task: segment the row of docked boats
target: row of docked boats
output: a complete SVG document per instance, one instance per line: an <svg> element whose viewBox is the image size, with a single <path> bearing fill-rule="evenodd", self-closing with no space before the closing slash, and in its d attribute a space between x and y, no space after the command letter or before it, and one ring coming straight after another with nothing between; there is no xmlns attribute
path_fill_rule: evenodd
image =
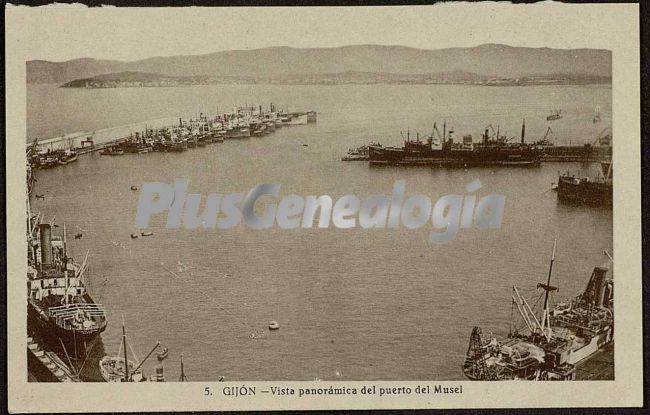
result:
<svg viewBox="0 0 650 415"><path fill-rule="evenodd" d="M102 150L100 154L104 155L115 156L131 153L145 153L154 151L163 152L182 152L189 148L204 147L208 144L222 142L227 139L235 139L266 136L285 126L303 125L316 121L316 112L286 114L282 112L274 111L265 113L260 109L257 113L241 109L236 111L211 117L201 114L195 118L191 118L187 120L180 119L177 125L156 129L148 129L142 133L138 132L117 143Z"/></svg>
<svg viewBox="0 0 650 415"><path fill-rule="evenodd" d="M227 113L222 113L212 116L201 114L194 118L184 119L180 118L177 124L130 134L130 136L115 140L101 149L100 154L108 156L118 156L131 153L144 153L156 151L165 152L182 152L189 148L203 147L211 143L222 142L227 139L234 139L265 136L285 127L310 124L317 122L317 113L313 111L286 112L276 108L272 103L269 111L264 111L261 106L257 107L238 107ZM28 156L28 161L32 168L50 168L71 163L77 160L78 154L73 147L72 143L68 142L64 149L55 149L49 148L42 151L37 151L37 139L32 143L33 151Z"/></svg>

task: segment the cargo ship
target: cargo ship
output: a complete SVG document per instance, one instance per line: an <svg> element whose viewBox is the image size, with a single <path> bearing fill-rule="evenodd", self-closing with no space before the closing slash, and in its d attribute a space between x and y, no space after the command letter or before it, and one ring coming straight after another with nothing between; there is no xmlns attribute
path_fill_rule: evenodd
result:
<svg viewBox="0 0 650 415"><path fill-rule="evenodd" d="M512 309L520 315L523 324L520 328L513 324L507 337L502 339L490 334L485 334L480 327L474 327L470 337L470 342L462 368L464 375L471 380L574 380L576 376L576 368L614 340L613 291L613 281L607 277L608 268L602 267L595 267L583 293L566 301L558 303L551 308L549 298L551 292L557 291L559 287L551 286L551 277L555 253L555 245L547 282L537 284L537 290L542 289L542 295L539 299L543 305L541 313L536 313L526 298L521 295L517 287L513 285L512 298Z"/></svg>
<svg viewBox="0 0 650 415"><path fill-rule="evenodd" d="M577 177L573 174L567 173L559 175L557 188L558 194L558 199L562 202L573 204L611 207L613 203L612 163L608 161L600 163L601 173L597 178L582 177Z"/></svg>
<svg viewBox="0 0 650 415"><path fill-rule="evenodd" d="M418 135L415 140L411 140L409 131L403 147L383 147L371 144L368 149L370 164L417 165L448 167L497 166L536 166L540 164L540 150L535 146L525 143L525 121L522 125L521 139L519 143L512 143L510 139L496 131L489 125L483 133L481 142L474 143L472 135L464 135L461 143L454 141L453 131L446 132L446 122L443 126L443 133L441 137L435 123L432 134L423 141ZM434 140L434 132L438 132L440 140ZM489 134L491 127L493 134Z"/></svg>
<svg viewBox="0 0 650 415"><path fill-rule="evenodd" d="M77 350L76 346L88 343L106 329L107 321L103 306L94 302L84 282L84 274L87 268L87 256L82 264L77 263L67 255L66 245L65 224L63 238L52 237L52 225L47 223L38 223L39 215L35 219L30 217L30 222L35 223L29 227L28 242L28 265L27 272L28 318L32 324L40 333L40 337L72 347L68 350Z"/></svg>

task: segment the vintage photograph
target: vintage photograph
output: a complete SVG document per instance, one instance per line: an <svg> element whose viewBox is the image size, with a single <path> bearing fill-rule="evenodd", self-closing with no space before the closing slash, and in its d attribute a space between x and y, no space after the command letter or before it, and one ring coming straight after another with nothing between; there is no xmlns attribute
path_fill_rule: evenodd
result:
<svg viewBox="0 0 650 415"><path fill-rule="evenodd" d="M116 382L208 380L585 380L614 378L614 280L612 272L612 53L608 50L489 44L449 48L439 39L427 49L407 45L365 44L323 48L279 45L261 48L251 35L246 48L195 54L156 57L157 50L128 51L133 60L108 60L85 56L55 58L27 61L27 284L29 380L37 381L83 381ZM449 203L444 220L458 232L440 244L427 239L437 228L432 214L446 195L460 195L462 210ZM246 217L234 220L255 185L273 183L280 189L252 201L256 219L271 213L269 224L256 229ZM478 202L491 193L503 196L502 216L494 227L478 226ZM392 198L401 180L401 203L372 204L373 194ZM283 208L302 226L282 226ZM168 200L152 183L165 183L174 202ZM352 227L337 227L336 216L351 218ZM427 195L429 203L408 196ZM141 225L134 218L147 215Z"/></svg>
<svg viewBox="0 0 650 415"><path fill-rule="evenodd" d="M575 18L575 6L552 6L542 16L537 5L516 6L516 21L498 5L470 7L464 18L460 5L358 8L51 8L34 15L25 72L25 173L24 200L26 273L24 277L27 383L182 382L301 382L301 395L349 395L357 392L332 382L420 381L431 394L463 394L468 381L617 381L615 323L615 222L614 195L622 195L614 185L618 133L613 95L615 57L606 32L556 29ZM220 395L278 393L253 387L219 390ZM381 395L403 393L387 387Z"/></svg>

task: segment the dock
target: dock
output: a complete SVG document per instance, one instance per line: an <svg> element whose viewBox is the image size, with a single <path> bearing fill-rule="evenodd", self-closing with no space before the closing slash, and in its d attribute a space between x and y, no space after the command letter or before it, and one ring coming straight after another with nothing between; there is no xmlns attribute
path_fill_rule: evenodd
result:
<svg viewBox="0 0 650 415"><path fill-rule="evenodd" d="M74 375L72 370L53 352L44 350L32 337L27 337L28 368L28 377L29 381L51 382L79 382L80 380Z"/></svg>

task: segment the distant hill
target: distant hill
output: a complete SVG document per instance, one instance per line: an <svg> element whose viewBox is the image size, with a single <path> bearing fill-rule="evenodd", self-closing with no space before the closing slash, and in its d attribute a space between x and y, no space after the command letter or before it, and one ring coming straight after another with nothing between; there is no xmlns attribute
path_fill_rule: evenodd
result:
<svg viewBox="0 0 650 415"><path fill-rule="evenodd" d="M153 73L129 71L98 75L94 77L78 79L66 83L60 86L70 88L111 88L134 87L169 87L185 85L230 84L270 84L327 85L350 84L460 84L497 86L589 84L611 82L611 78L593 75L577 74L562 74L542 75L517 78L505 78L491 77L470 72L458 71L429 74L404 74L348 71L340 73L277 75L261 77L221 76L177 76Z"/></svg>
<svg viewBox="0 0 650 415"><path fill-rule="evenodd" d="M410 75L433 74L463 74L471 73L490 78L516 78L561 73L569 75L611 77L611 51L598 49L562 49L514 47L496 44L488 44L475 47L429 50L398 46L360 45L330 48L314 48L304 49L285 47L275 47L251 50L233 50L201 55L157 57L128 62L84 58L61 62L53 62L38 60L27 61L27 83L66 83L74 80L91 78L103 74L137 72L179 77L202 77L275 78L279 77L351 73L384 73Z"/></svg>

